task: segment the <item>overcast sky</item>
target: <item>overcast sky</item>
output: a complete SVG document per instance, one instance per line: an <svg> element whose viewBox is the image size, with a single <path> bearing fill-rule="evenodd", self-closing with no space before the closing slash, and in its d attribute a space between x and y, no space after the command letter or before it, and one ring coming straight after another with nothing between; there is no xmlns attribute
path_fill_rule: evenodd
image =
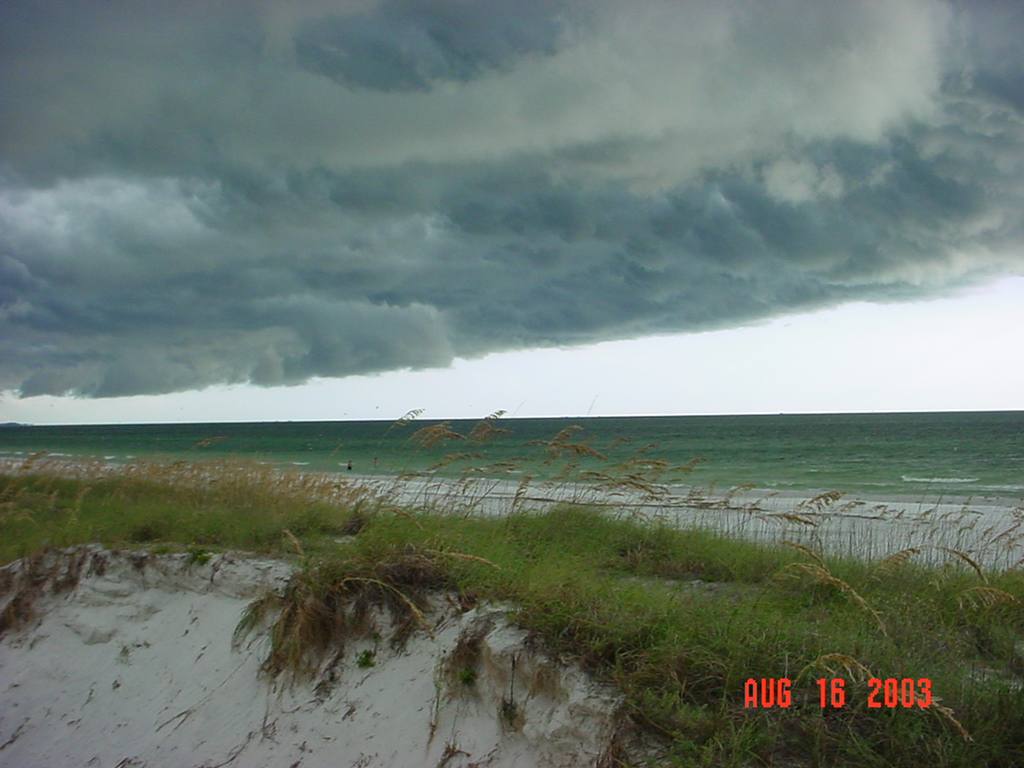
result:
<svg viewBox="0 0 1024 768"><path fill-rule="evenodd" d="M435 416L480 415L500 407L524 415L1024 408L1024 124L1024 4L1013 2L602 2L419 0L287 3L5 2L0 10L0 420L54 422L393 417L416 406Z"/></svg>

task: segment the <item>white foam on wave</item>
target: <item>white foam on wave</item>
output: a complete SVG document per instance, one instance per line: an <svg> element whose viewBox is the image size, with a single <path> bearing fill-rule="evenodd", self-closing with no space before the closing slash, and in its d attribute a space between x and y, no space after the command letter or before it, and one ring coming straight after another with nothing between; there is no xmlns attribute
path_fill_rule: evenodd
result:
<svg viewBox="0 0 1024 768"><path fill-rule="evenodd" d="M903 475L901 477L904 482L927 483L948 483L952 484L959 483L970 483L977 482L979 478L938 477L933 477L929 478L923 477L918 477Z"/></svg>
<svg viewBox="0 0 1024 768"><path fill-rule="evenodd" d="M290 464L297 466L305 466L309 465L309 462L294 461Z"/></svg>

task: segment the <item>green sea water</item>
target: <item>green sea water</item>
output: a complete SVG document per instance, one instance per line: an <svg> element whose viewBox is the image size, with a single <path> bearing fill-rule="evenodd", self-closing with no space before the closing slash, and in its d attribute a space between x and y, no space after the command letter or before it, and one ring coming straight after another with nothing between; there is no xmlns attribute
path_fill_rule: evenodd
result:
<svg viewBox="0 0 1024 768"><path fill-rule="evenodd" d="M696 416L502 419L496 424L506 431L483 443L451 439L429 449L409 438L419 429L439 423L422 419L400 428L388 421L233 423L198 424L0 427L0 459L16 460L38 450L60 457L91 457L115 463L147 459L191 461L230 458L260 461L277 466L347 473L351 461L353 474L388 474L426 469L453 452L472 454L441 471L453 474L474 466L486 475L514 478L526 474L541 478L555 471L541 445L570 424L582 428L571 439L588 444L614 464L646 449L646 455L681 465L695 458L703 459L682 482L692 485L722 489L741 484L782 491L833 490L890 497L943 495L1024 499L1024 411L994 412L730 416ZM451 431L468 436L476 420L450 421ZM604 460L584 459L589 468L601 469Z"/></svg>

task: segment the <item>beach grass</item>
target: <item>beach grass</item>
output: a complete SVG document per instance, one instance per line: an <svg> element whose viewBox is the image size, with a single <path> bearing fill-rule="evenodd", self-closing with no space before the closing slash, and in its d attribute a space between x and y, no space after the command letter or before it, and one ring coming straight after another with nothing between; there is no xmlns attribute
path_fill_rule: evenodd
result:
<svg viewBox="0 0 1024 768"><path fill-rule="evenodd" d="M687 766L1012 766L1024 764L1024 577L1020 569L989 572L964 552L951 551L943 566L919 564L912 550L875 562L828 555L810 546L733 540L706 530L680 530L657 520L620 519L586 505L565 504L498 517L396 506L388 497L337 478L281 473L250 465L223 464L150 466L120 473L83 471L73 478L41 465L0 477L0 560L5 562L50 548L97 542L111 547L186 552L198 561L215 550L242 550L290 559L300 567L286 595L260 604L274 624L267 671L302 675L361 628L342 619L348 607L366 600L388 605L403 632L428 631L423 615L430 594L449 593L466 606L484 600L509 604L516 623L531 631L548 651L577 661L598 678L615 683L624 694L622 739L649 743L652 764ZM867 708L871 678L930 678L935 701L931 707ZM790 708L744 708L745 681L784 677L794 681ZM837 709L820 707L817 679L844 678L847 706ZM466 665L452 674L469 681L472 666Z"/></svg>

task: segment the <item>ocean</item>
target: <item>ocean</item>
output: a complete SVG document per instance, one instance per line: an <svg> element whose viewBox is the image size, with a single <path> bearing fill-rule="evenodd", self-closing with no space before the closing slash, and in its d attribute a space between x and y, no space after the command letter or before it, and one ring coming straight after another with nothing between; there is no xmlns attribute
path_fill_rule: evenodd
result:
<svg viewBox="0 0 1024 768"><path fill-rule="evenodd" d="M280 467L347 473L366 475L421 471L446 460L440 474L457 475L469 470L484 476L546 478L558 471L560 463L544 463L549 455L543 444L567 427L576 426L570 441L585 444L602 456L580 455L583 468L598 471L640 455L680 465L699 460L681 481L697 487L721 490L740 485L806 494L829 490L888 498L905 498L945 496L1024 500L1024 411L917 413L727 416L687 416L500 419L493 424L504 430L485 442L453 438L425 447L412 435L439 422L418 419L402 427L387 421L293 422L69 426L6 426L0 429L0 460L15 460L41 450L57 457L94 458L119 464L136 460L193 461L230 458L258 461ZM477 420L451 420L450 432L468 437Z"/></svg>

